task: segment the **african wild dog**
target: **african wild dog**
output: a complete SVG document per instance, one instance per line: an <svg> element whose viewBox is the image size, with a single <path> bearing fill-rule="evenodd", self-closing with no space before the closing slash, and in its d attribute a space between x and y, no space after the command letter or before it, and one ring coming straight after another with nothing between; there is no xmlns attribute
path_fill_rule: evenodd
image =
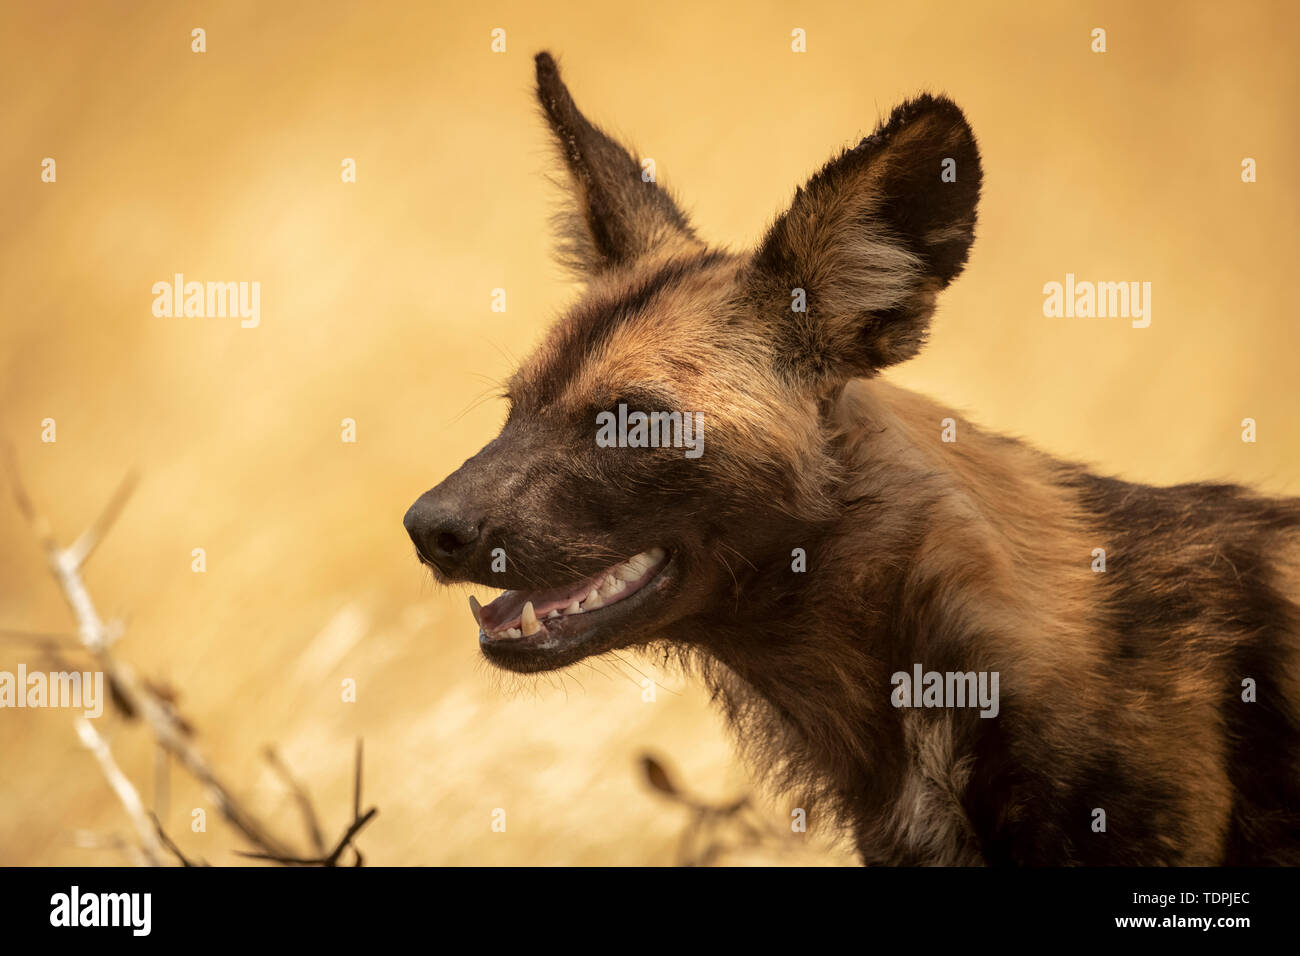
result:
<svg viewBox="0 0 1300 956"><path fill-rule="evenodd" d="M1260 498L1234 486L1196 484L1159 489L1104 477L958 420L958 441L941 442L941 421L954 413L876 376L920 350L938 292L962 271L973 236L982 173L975 139L961 111L947 98L925 95L900 105L873 134L833 159L803 187L751 255L709 249L663 187L643 180L635 158L579 113L548 54L536 57L538 96L572 182L571 204L561 224L563 258L585 279L585 294L508 383L509 415L499 436L410 508L404 523L437 578L513 588L483 608L471 599L483 655L517 673L556 669L609 650L650 645L671 650L701 672L752 756L801 801L820 796L851 829L863 861L878 864L1300 864L1300 500ZM708 423L704 455L690 460L675 448L598 447L596 416L621 404L640 410L694 411ZM895 708L891 674L925 670L1000 674L1000 712L990 720L973 708ZM505 574L490 570L496 548L508 556ZM1106 573L1093 572L1095 547L1107 552ZM792 570L794 548L807 553L807 572ZM1095 809L1105 810L1105 832L1094 832Z"/></svg>

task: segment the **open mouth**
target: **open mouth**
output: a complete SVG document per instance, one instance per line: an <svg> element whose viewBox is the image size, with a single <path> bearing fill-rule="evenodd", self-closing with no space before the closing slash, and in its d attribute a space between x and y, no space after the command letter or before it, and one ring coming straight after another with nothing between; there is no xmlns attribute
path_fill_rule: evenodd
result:
<svg viewBox="0 0 1300 956"><path fill-rule="evenodd" d="M530 670L561 666L563 662L551 659L557 656L577 658L593 652L592 644L612 644L613 631L623 630L636 614L666 583L665 572L672 558L664 548L654 547L580 581L535 591L509 590L482 607L472 595L468 601L478 627L481 649L491 660L516 670Z"/></svg>

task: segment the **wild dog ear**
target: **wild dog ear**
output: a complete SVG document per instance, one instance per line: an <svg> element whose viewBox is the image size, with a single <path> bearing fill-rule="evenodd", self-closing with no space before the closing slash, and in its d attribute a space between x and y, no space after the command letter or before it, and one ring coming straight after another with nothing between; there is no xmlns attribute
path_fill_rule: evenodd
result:
<svg viewBox="0 0 1300 956"><path fill-rule="evenodd" d="M688 222L667 191L652 181L643 181L641 166L625 148L587 120L575 105L550 54L542 51L535 58L538 99L570 176L573 196L569 209L557 218L561 261L580 276L589 277L607 269L625 265L657 247L678 243L699 244Z"/></svg>
<svg viewBox="0 0 1300 956"><path fill-rule="evenodd" d="M751 305L775 322L781 363L800 376L828 386L913 357L925 340L936 294L963 270L973 238L982 173L976 141L961 110L947 98L924 95L898 106L876 132L826 165L795 196L791 208L774 222L749 265L745 289Z"/></svg>

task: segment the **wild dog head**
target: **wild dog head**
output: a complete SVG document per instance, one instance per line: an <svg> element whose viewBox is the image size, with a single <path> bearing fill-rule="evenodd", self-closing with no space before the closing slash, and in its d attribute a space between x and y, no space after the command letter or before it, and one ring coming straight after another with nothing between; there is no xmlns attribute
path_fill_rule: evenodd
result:
<svg viewBox="0 0 1300 956"><path fill-rule="evenodd" d="M792 541L836 517L844 469L826 413L845 383L911 357L923 344L937 293L962 271L972 242L981 174L976 142L960 110L946 98L925 95L898 106L873 134L834 158L809 180L752 253L735 254L706 246L665 188L645 178L636 158L579 112L548 53L536 57L537 95L566 170L571 194L559 224L561 258L583 280L583 295L508 382L509 414L499 435L408 510L404 522L420 557L440 580L509 588L485 607L470 599L483 653L497 665L520 672L558 668L594 654L663 638L707 646L711 623L761 613L763 568L788 568ZM636 412L656 418L668 434L688 420L700 454L688 455L683 441L599 442L602 423L639 421Z"/></svg>

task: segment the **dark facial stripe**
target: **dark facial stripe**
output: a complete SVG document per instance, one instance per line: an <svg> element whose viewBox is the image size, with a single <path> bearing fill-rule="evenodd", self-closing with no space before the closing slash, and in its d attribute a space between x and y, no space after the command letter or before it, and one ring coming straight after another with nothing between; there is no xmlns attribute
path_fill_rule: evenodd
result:
<svg viewBox="0 0 1300 956"><path fill-rule="evenodd" d="M512 390L512 397L517 407L541 407L553 401L589 358L610 340L621 328L646 312L660 294L691 276L702 272L727 258L726 252L709 251L694 256L673 259L656 270L634 279L633 284L616 299L582 303L561 322L553 349L547 353L545 367L533 370L521 387Z"/></svg>

